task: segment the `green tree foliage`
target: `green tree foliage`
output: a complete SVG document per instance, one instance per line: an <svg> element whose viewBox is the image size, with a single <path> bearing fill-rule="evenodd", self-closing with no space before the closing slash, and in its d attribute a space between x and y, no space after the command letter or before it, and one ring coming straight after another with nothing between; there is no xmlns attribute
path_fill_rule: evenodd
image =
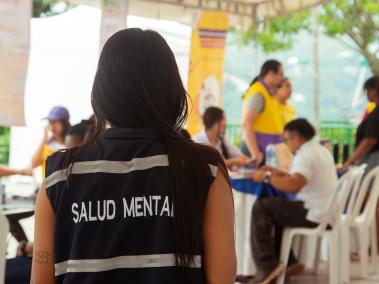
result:
<svg viewBox="0 0 379 284"><path fill-rule="evenodd" d="M59 0L33 0L33 8L32 15L37 18L40 17L52 16L63 12L70 8L72 6L68 5L66 7L66 9L58 11L54 10L54 6L59 3L65 1Z"/></svg>
<svg viewBox="0 0 379 284"><path fill-rule="evenodd" d="M327 3L320 8L320 20L321 30L329 36L337 39L345 44L361 53L366 59L373 73L379 75L379 0L335 0ZM309 11L304 11L292 15L272 20L263 20L258 29L257 41L264 51L268 53L291 48L293 43L293 38L298 32L306 30L309 31L311 26L311 19ZM239 44L248 44L253 38L253 30L251 26L247 30L243 31L232 30L238 34Z"/></svg>
<svg viewBox="0 0 379 284"><path fill-rule="evenodd" d="M325 30L325 33L330 36L338 39L360 52L366 59L373 73L379 76L379 0L336 0L328 4L323 6L320 17L320 22ZM348 37L349 41L346 40ZM350 44L351 41L353 45Z"/></svg>

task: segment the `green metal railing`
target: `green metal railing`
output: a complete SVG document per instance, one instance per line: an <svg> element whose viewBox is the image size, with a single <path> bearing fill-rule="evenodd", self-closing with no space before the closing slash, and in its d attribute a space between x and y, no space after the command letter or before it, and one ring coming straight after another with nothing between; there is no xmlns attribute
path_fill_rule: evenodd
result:
<svg viewBox="0 0 379 284"><path fill-rule="evenodd" d="M10 128L8 127L0 127L0 164L4 165L8 165L9 164L9 160L10 140Z"/></svg>
<svg viewBox="0 0 379 284"><path fill-rule="evenodd" d="M321 140L328 140L334 146L338 149L338 157L336 157L337 162L342 162L343 153L343 149L344 145L348 145L349 153L351 154L354 148L355 135L356 131L356 126L353 124L348 122L330 121L321 121L321 127L319 135ZM237 124L232 124L227 126L226 133L226 137L236 145L241 147L242 141L242 130L241 125Z"/></svg>

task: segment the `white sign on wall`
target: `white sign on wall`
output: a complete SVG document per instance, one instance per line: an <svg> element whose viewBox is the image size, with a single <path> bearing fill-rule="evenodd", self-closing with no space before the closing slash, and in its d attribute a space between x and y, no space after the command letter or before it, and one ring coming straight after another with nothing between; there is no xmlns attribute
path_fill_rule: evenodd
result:
<svg viewBox="0 0 379 284"><path fill-rule="evenodd" d="M15 126L24 125L25 121L24 116L24 94L28 63L30 43L30 23L32 7L32 0L0 0L0 126Z"/></svg>

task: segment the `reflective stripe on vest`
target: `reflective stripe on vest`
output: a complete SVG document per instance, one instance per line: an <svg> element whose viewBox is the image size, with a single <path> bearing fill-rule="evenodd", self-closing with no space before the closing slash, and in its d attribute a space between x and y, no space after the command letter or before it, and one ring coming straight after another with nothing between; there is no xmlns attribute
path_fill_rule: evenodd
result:
<svg viewBox="0 0 379 284"><path fill-rule="evenodd" d="M58 276L67 273L99 272L112 270L116 269L145 268L172 267L176 266L174 254L156 254L154 255L138 255L120 256L112 258L102 259L92 259L70 260L65 261L55 264L55 275ZM192 268L201 268L201 255L196 255L193 260L193 264L189 266Z"/></svg>

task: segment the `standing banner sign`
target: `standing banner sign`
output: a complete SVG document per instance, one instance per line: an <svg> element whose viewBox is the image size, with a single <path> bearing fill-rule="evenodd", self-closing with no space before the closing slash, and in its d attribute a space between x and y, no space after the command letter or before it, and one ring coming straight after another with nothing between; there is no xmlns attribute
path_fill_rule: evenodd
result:
<svg viewBox="0 0 379 284"><path fill-rule="evenodd" d="M223 88L224 56L227 29L228 27L228 14L223 12L207 11L203 11L198 19L192 32L192 37L190 59L190 65L188 87L188 91L191 98L192 106L188 121L188 129L192 136L203 128L201 117L205 109L210 106L220 106Z"/></svg>
<svg viewBox="0 0 379 284"><path fill-rule="evenodd" d="M32 0L0 0L0 126L21 126L25 124L24 111L24 98L25 86L28 64L30 44L30 27L32 4Z"/></svg>
<svg viewBox="0 0 379 284"><path fill-rule="evenodd" d="M100 51L104 45L108 38L118 31L126 28L126 24L128 11L128 0L102 0L102 12L100 32Z"/></svg>

